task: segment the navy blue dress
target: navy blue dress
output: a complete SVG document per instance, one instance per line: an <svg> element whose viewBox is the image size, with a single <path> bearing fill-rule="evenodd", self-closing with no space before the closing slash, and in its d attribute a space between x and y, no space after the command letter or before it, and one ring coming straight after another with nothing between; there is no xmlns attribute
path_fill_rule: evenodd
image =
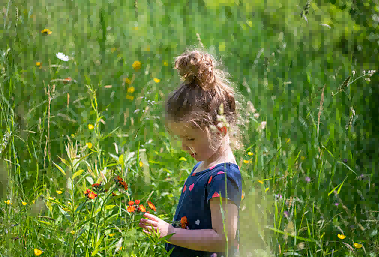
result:
<svg viewBox="0 0 379 257"><path fill-rule="evenodd" d="M239 211L242 194L242 179L238 165L231 163L220 163L211 168L195 173L194 171L200 163L199 161L194 167L191 173L185 182L182 191L173 221L180 222L182 217L186 216L188 229L212 229L211 213L209 200L214 197L223 197L233 201L238 206L238 222L236 238L237 243L229 249L229 256L237 256L239 245ZM165 248L167 252L174 248L171 257L205 257L216 256L213 252L196 251L166 243ZM218 252L217 257L226 256L226 253ZM225 178L227 181L227 193L225 189ZM181 227L177 225L171 224L175 227Z"/></svg>

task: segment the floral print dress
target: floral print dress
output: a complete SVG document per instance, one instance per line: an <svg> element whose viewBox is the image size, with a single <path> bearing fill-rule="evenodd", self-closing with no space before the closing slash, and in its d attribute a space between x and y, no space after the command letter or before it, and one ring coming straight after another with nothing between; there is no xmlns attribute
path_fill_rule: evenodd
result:
<svg viewBox="0 0 379 257"><path fill-rule="evenodd" d="M191 173L183 185L182 191L173 221L173 226L188 229L212 229L210 203L210 199L214 197L220 197L227 198L235 203L239 211L242 194L242 179L238 165L231 163L221 163L211 168L195 173L194 172L201 162L199 162L194 167ZM167 252L174 248L170 256L175 257L203 257L218 256L216 257L226 256L226 254L221 252L217 253L192 250L166 243L165 248ZM239 217L236 237L237 241L236 245L230 249L229 256L237 256L239 245ZM225 179L227 182L227 190L225 190Z"/></svg>

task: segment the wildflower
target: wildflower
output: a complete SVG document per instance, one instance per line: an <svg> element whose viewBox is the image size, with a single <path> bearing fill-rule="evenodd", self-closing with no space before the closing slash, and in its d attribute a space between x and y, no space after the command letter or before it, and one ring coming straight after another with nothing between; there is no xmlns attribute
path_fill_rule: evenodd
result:
<svg viewBox="0 0 379 257"><path fill-rule="evenodd" d="M156 211L156 207L154 205L151 201L147 201L148 205L152 210Z"/></svg>
<svg viewBox="0 0 379 257"><path fill-rule="evenodd" d="M23 206L27 205L27 202L22 201L22 205L25 205Z"/></svg>
<svg viewBox="0 0 379 257"><path fill-rule="evenodd" d="M112 233L107 235L110 237L113 237L115 234L116 233Z"/></svg>
<svg viewBox="0 0 379 257"><path fill-rule="evenodd" d="M48 200L53 201L56 199L52 197L48 197Z"/></svg>
<svg viewBox="0 0 379 257"><path fill-rule="evenodd" d="M260 115L258 114L260 113L255 113L254 116L254 118L258 119Z"/></svg>
<svg viewBox="0 0 379 257"><path fill-rule="evenodd" d="M290 138L287 138L286 141L286 143L289 143L290 142Z"/></svg>
<svg viewBox="0 0 379 257"><path fill-rule="evenodd" d="M138 210L142 212L146 212L146 208L142 205L139 205L138 208Z"/></svg>
<svg viewBox="0 0 379 257"><path fill-rule="evenodd" d="M289 218L289 214L288 211L284 211L284 216L287 218Z"/></svg>
<svg viewBox="0 0 379 257"><path fill-rule="evenodd" d="M130 206L134 205L134 201L130 201L128 202L129 206Z"/></svg>
<svg viewBox="0 0 379 257"><path fill-rule="evenodd" d="M305 180L308 184L309 183L311 182L311 178L307 176L306 178L305 176Z"/></svg>
<svg viewBox="0 0 379 257"><path fill-rule="evenodd" d="M186 228L186 227L188 223L186 216L183 216L180 221L181 225L182 228Z"/></svg>
<svg viewBox="0 0 379 257"><path fill-rule="evenodd" d="M364 245L357 243L352 244L354 245L354 247L358 249L362 247Z"/></svg>
<svg viewBox="0 0 379 257"><path fill-rule="evenodd" d="M164 61L163 64L164 66L168 66L168 62L166 61Z"/></svg>
<svg viewBox="0 0 379 257"><path fill-rule="evenodd" d="M143 164L141 160L139 163L140 168L141 167L143 167Z"/></svg>
<svg viewBox="0 0 379 257"><path fill-rule="evenodd" d="M48 29L43 29L41 32L42 34L49 35L53 32L52 31Z"/></svg>
<svg viewBox="0 0 379 257"><path fill-rule="evenodd" d="M124 180L120 177L118 176L114 179L117 184L118 182L118 185L124 187L125 190L129 189L128 188L128 186L125 181L122 181Z"/></svg>
<svg viewBox="0 0 379 257"><path fill-rule="evenodd" d="M135 200L135 204L138 204L136 205L140 204L140 200Z"/></svg>
<svg viewBox="0 0 379 257"><path fill-rule="evenodd" d="M10 200L6 200L8 201L4 201L5 203L9 205L13 203L10 202Z"/></svg>
<svg viewBox="0 0 379 257"><path fill-rule="evenodd" d="M134 96L126 95L126 99L131 100L131 102L134 98Z"/></svg>
<svg viewBox="0 0 379 257"><path fill-rule="evenodd" d="M160 81L160 79L156 78L154 78L154 81L157 83L161 82Z"/></svg>
<svg viewBox="0 0 379 257"><path fill-rule="evenodd" d="M59 52L59 53L56 54L56 57L61 60L64 61L68 61L69 59L69 57L65 55L64 54Z"/></svg>
<svg viewBox="0 0 379 257"><path fill-rule="evenodd" d="M64 211L69 212L71 210L68 208L63 208Z"/></svg>
<svg viewBox="0 0 379 257"><path fill-rule="evenodd" d="M91 191L88 189L83 193L86 195L88 195Z"/></svg>
<svg viewBox="0 0 379 257"><path fill-rule="evenodd" d="M135 61L132 65L133 69L136 71L140 69L141 67L141 62L137 61Z"/></svg>
<svg viewBox="0 0 379 257"><path fill-rule="evenodd" d="M346 163L349 161L346 159L344 159L343 162Z"/></svg>
<svg viewBox="0 0 379 257"><path fill-rule="evenodd" d="M258 183L263 184L265 183L261 180L258 180Z"/></svg>
<svg viewBox="0 0 379 257"><path fill-rule="evenodd" d="M251 162L248 160L243 160L243 163L247 164Z"/></svg>
<svg viewBox="0 0 379 257"><path fill-rule="evenodd" d="M77 232L73 230L69 233L71 233L73 235Z"/></svg>
<svg viewBox="0 0 379 257"><path fill-rule="evenodd" d="M267 124L266 120L265 122L264 120L262 123L261 121L260 127L262 130L265 129L265 128Z"/></svg>
<svg viewBox="0 0 379 257"><path fill-rule="evenodd" d="M97 194L91 191L90 191L88 195L88 198L93 199L97 197Z"/></svg>
<svg viewBox="0 0 379 257"><path fill-rule="evenodd" d="M93 146L91 142L87 142L86 145L90 150L92 147Z"/></svg>
<svg viewBox="0 0 379 257"><path fill-rule="evenodd" d="M339 204L340 203L335 203L335 206L338 206Z"/></svg>
<svg viewBox="0 0 379 257"><path fill-rule="evenodd" d="M41 62L36 62L36 66L39 67L41 67Z"/></svg>
<svg viewBox="0 0 379 257"><path fill-rule="evenodd" d="M282 199L282 195L278 194L274 195L276 199Z"/></svg>
<svg viewBox="0 0 379 257"><path fill-rule="evenodd" d="M131 84L131 80L128 78L124 78L123 81L128 84Z"/></svg>
<svg viewBox="0 0 379 257"><path fill-rule="evenodd" d="M338 238L343 239L347 238L346 237L346 236L342 234L338 234Z"/></svg>
<svg viewBox="0 0 379 257"><path fill-rule="evenodd" d="M91 124L89 124L88 127L89 130L93 130L94 128L95 127Z"/></svg>
<svg viewBox="0 0 379 257"><path fill-rule="evenodd" d="M129 211L130 213L135 211L135 207L133 206L128 206L127 209L128 213Z"/></svg>
<svg viewBox="0 0 379 257"><path fill-rule="evenodd" d="M252 156L254 154L251 152L246 153L250 156Z"/></svg>
<svg viewBox="0 0 379 257"><path fill-rule="evenodd" d="M301 156L300 158L301 160L305 160L305 156Z"/></svg>
<svg viewBox="0 0 379 257"><path fill-rule="evenodd" d="M131 94L131 93L135 92L135 88L134 87L130 87L127 89L127 93Z"/></svg>
<svg viewBox="0 0 379 257"><path fill-rule="evenodd" d="M58 190L55 192L60 195L60 194L64 193L62 191Z"/></svg>
<svg viewBox="0 0 379 257"><path fill-rule="evenodd" d="M34 254L37 256L39 256L44 252L38 249L34 249Z"/></svg>

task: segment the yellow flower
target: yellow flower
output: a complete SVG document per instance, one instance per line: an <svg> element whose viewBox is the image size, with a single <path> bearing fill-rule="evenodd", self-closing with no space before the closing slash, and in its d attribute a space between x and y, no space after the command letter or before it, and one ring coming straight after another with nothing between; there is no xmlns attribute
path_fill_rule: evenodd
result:
<svg viewBox="0 0 379 257"><path fill-rule="evenodd" d="M132 65L133 69L137 71L138 70L141 68L141 62L137 61L135 61Z"/></svg>
<svg viewBox="0 0 379 257"><path fill-rule="evenodd" d="M8 201L4 201L5 203L9 205L13 203L10 202L10 200L6 200Z"/></svg>
<svg viewBox="0 0 379 257"><path fill-rule="evenodd" d="M163 65L166 66L168 66L168 62L166 61L164 61Z"/></svg>
<svg viewBox="0 0 379 257"><path fill-rule="evenodd" d="M133 100L134 98L134 96L126 95L126 99Z"/></svg>
<svg viewBox="0 0 379 257"><path fill-rule="evenodd" d="M89 130L93 130L94 128L95 127L91 124L89 124L88 127Z"/></svg>
<svg viewBox="0 0 379 257"><path fill-rule="evenodd" d="M343 239L347 238L346 237L346 236L342 234L338 234L338 238Z"/></svg>
<svg viewBox="0 0 379 257"><path fill-rule="evenodd" d="M254 154L252 152L248 152L248 155L251 156Z"/></svg>
<svg viewBox="0 0 379 257"><path fill-rule="evenodd" d="M131 80L128 78L124 78L123 81L128 84L131 84Z"/></svg>
<svg viewBox="0 0 379 257"><path fill-rule="evenodd" d="M41 62L36 62L36 66L39 67L41 66Z"/></svg>
<svg viewBox="0 0 379 257"><path fill-rule="evenodd" d="M120 247L119 250L120 252L122 249L122 247Z"/></svg>
<svg viewBox="0 0 379 257"><path fill-rule="evenodd" d="M300 158L301 160L305 160L306 157L305 156L301 156Z"/></svg>
<svg viewBox="0 0 379 257"><path fill-rule="evenodd" d="M258 183L263 184L265 183L261 180L258 180Z"/></svg>
<svg viewBox="0 0 379 257"><path fill-rule="evenodd" d="M154 81L157 83L161 82L160 81L160 79L156 78L154 78Z"/></svg>
<svg viewBox="0 0 379 257"><path fill-rule="evenodd" d="M252 162L249 160L243 160L243 163L247 164Z"/></svg>
<svg viewBox="0 0 379 257"><path fill-rule="evenodd" d="M290 138L287 138L286 141L286 143L289 143L290 142Z"/></svg>
<svg viewBox="0 0 379 257"><path fill-rule="evenodd" d="M143 164L140 160L139 165L141 168L143 165Z"/></svg>
<svg viewBox="0 0 379 257"><path fill-rule="evenodd" d="M116 234L114 233L110 233L112 234L108 234L108 236L112 237Z"/></svg>
<svg viewBox="0 0 379 257"><path fill-rule="evenodd" d="M60 195L60 194L64 193L62 191L58 190L55 192Z"/></svg>
<svg viewBox="0 0 379 257"><path fill-rule="evenodd" d="M45 29L41 31L42 34L46 34L50 35L52 32L52 31L48 29Z"/></svg>
<svg viewBox="0 0 379 257"><path fill-rule="evenodd" d="M35 200L33 200L32 203L33 205L35 202Z"/></svg>
<svg viewBox="0 0 379 257"><path fill-rule="evenodd" d="M68 205L72 205L71 202L68 202Z"/></svg>
<svg viewBox="0 0 379 257"><path fill-rule="evenodd" d="M92 143L88 142L87 144L86 142L86 146L90 149L92 148Z"/></svg>
<svg viewBox="0 0 379 257"><path fill-rule="evenodd" d="M27 205L27 203L23 201L22 200L22 205L25 205L23 206Z"/></svg>
<svg viewBox="0 0 379 257"><path fill-rule="evenodd" d="M71 137L74 138L76 136L73 134L71 134Z"/></svg>
<svg viewBox="0 0 379 257"><path fill-rule="evenodd" d="M135 88L134 87L130 87L127 89L127 93L130 94L134 92L135 92Z"/></svg>
<svg viewBox="0 0 379 257"><path fill-rule="evenodd" d="M73 230L69 233L71 233L73 235L77 232Z"/></svg>
<svg viewBox="0 0 379 257"><path fill-rule="evenodd" d="M354 243L354 247L359 249L360 248L364 245L358 243Z"/></svg>
<svg viewBox="0 0 379 257"><path fill-rule="evenodd" d="M52 200L50 201L56 200L54 198L50 197L48 197L48 200Z"/></svg>
<svg viewBox="0 0 379 257"><path fill-rule="evenodd" d="M34 254L37 256L39 256L44 252L38 249L34 249Z"/></svg>
<svg viewBox="0 0 379 257"><path fill-rule="evenodd" d="M63 208L64 211L69 212L71 210L68 208Z"/></svg>

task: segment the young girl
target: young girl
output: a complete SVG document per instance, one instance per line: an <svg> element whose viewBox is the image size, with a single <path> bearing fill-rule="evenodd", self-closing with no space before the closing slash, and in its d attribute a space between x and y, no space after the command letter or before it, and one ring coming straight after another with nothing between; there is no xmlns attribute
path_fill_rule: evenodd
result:
<svg viewBox="0 0 379 257"><path fill-rule="evenodd" d="M185 52L176 58L175 66L184 80L180 87L166 100L166 126L169 132L182 140L182 148L198 161L184 184L174 218L173 223L169 224L153 215L146 213L138 226L144 228L144 233L150 234L152 229L159 230L161 237L171 234L174 234L166 245L166 250L169 251L174 248L170 256L191 257L216 257L226 256L226 249L228 249L228 256L236 256L239 248L239 209L242 193L242 178L230 145L230 134L228 130L236 124L237 116L236 106L233 89L228 83L223 72L215 68L215 61L211 55L199 50Z"/></svg>

